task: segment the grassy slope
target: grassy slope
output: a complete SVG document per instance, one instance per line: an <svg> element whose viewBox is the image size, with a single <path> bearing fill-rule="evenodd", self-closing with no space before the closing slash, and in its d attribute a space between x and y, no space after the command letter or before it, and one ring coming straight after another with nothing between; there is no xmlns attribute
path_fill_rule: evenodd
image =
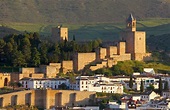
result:
<svg viewBox="0 0 170 110"><path fill-rule="evenodd" d="M113 39L113 40L118 38L119 34L125 27L125 23L90 23L88 24L63 24L63 26L65 26L69 28L69 35L71 40L72 38L72 36L75 35L77 40L92 40L98 38L108 41L107 40ZM158 35L165 34L169 33L170 25L170 19L145 19L147 20L139 21L137 23L137 30L147 31L147 36L154 35ZM10 22L12 23L4 23L3 25L7 27L12 28L19 31L25 31L25 30L29 32L39 32L44 35L46 36L50 36L51 34L51 28L56 26L59 24L55 24L43 23L45 24L40 23L34 24L36 23L14 23Z"/></svg>

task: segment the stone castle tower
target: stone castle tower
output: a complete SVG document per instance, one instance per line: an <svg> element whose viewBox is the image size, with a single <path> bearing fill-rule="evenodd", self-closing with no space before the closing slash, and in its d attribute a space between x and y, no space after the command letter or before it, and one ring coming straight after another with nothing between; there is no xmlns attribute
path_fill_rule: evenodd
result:
<svg viewBox="0 0 170 110"><path fill-rule="evenodd" d="M126 53L131 53L131 59L134 60L145 61L150 59L150 55L151 55L150 53L146 53L146 33L142 31L136 31L136 20L131 13L128 18L126 20L126 27L125 31L121 34L126 42Z"/></svg>
<svg viewBox="0 0 170 110"><path fill-rule="evenodd" d="M68 41L68 28L63 27L61 26L57 26L59 27L52 28L52 41L54 42L58 42L66 40Z"/></svg>

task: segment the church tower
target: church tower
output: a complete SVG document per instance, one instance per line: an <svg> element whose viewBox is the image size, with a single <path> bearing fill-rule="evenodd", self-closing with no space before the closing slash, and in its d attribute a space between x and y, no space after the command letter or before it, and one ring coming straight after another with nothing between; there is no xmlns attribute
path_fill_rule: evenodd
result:
<svg viewBox="0 0 170 110"><path fill-rule="evenodd" d="M134 15L130 14L126 21L126 30L128 31L132 31L132 32L136 31L136 19L132 16Z"/></svg>
<svg viewBox="0 0 170 110"><path fill-rule="evenodd" d="M132 60L136 60L143 61L143 60L148 59L148 58L150 55L150 53L146 53L146 33L143 31L136 31L136 19L134 18L132 14L130 14L128 18L126 20L126 28L124 32L122 34L123 39L126 41L126 53L131 53L131 58Z"/></svg>

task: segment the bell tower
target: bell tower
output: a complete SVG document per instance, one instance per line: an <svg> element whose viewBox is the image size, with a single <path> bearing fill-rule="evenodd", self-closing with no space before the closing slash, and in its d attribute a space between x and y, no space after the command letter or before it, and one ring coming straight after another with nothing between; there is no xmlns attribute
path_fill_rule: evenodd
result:
<svg viewBox="0 0 170 110"><path fill-rule="evenodd" d="M145 61L150 59L151 53L146 53L146 33L143 31L136 31L136 20L131 13L128 18L126 20L126 28L121 35L122 35L126 42L126 53L130 53L131 54L131 58L132 60Z"/></svg>
<svg viewBox="0 0 170 110"><path fill-rule="evenodd" d="M126 30L129 31L135 32L136 30L136 19L132 16L134 15L130 14L126 21Z"/></svg>

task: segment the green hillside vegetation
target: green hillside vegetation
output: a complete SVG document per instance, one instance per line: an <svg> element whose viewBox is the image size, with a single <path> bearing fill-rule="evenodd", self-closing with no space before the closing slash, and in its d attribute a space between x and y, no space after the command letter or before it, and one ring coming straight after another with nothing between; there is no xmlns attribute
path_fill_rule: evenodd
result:
<svg viewBox="0 0 170 110"><path fill-rule="evenodd" d="M124 20L127 16L129 13L133 13L138 19L153 18L169 18L170 16L169 12L170 8L170 0L44 0L46 1L38 0L28 0L30 1L24 0L1 0L0 4L1 8L0 13L0 21L5 22L19 22L40 23L79 23L77 24L84 23L90 23L107 22L111 23Z"/></svg>
<svg viewBox="0 0 170 110"><path fill-rule="evenodd" d="M157 73L170 74L170 66L162 64L163 63L152 62L148 62L144 63L146 62L134 61L122 61L124 62L120 61L122 62L118 62L118 64L110 68L105 68L99 69L95 71L91 72L92 71L87 71L85 72L89 75L100 74L104 74L106 76L110 76L108 77L112 76L121 75L126 75L130 76L133 72L138 72L142 73L144 68L154 68L155 72Z"/></svg>
<svg viewBox="0 0 170 110"><path fill-rule="evenodd" d="M8 28L14 29L18 31L25 32L23 31L32 32L37 32L47 37L51 36L51 28L61 24L69 28L69 38L72 39L72 36L75 35L77 41L91 40L98 38L106 41L120 38L119 34L125 26L125 20L131 12L137 20L138 24L138 30L143 30L147 32L147 36L154 35L158 35L165 34L169 33L170 23L170 0L127 0L48 0L44 1L38 0L31 0L27 1L23 0L2 0L0 3L1 8L0 13L0 24ZM1 38L10 33L7 32L0 35Z"/></svg>
<svg viewBox="0 0 170 110"><path fill-rule="evenodd" d="M104 41L119 39L119 34L125 27L125 20L123 20L122 23L97 23L79 24L62 24L64 27L68 27L69 29L69 39L71 40L73 35L75 35L77 41L92 40L99 38ZM170 19L145 19L147 20L137 21L137 30L146 31L148 37L151 35L158 35L167 34L169 33L170 25ZM51 36L51 28L54 27L55 27L60 24L37 23L14 23L10 22L12 23L3 23L2 25L8 28L14 29L21 32L27 31L28 32L37 32L44 36L48 38L49 37ZM9 34L8 30L7 33L0 36L3 37ZM0 31L1 33L3 32L1 31Z"/></svg>
<svg viewBox="0 0 170 110"><path fill-rule="evenodd" d="M168 52L169 53L170 52L170 48L169 44L170 40L170 33L168 34L159 35L157 36L153 35L148 38L148 44L149 48L153 51L159 51L160 53L163 52Z"/></svg>

